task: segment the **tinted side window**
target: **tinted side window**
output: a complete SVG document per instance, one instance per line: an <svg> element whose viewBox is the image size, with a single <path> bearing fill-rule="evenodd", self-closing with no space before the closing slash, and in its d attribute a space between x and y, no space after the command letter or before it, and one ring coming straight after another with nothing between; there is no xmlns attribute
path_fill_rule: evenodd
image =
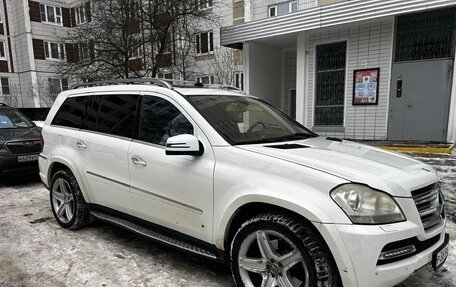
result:
<svg viewBox="0 0 456 287"><path fill-rule="evenodd" d="M182 134L193 134L193 126L181 112L172 104L166 100L158 97L148 96L144 96L142 101L140 121L140 125L139 140L164 146L166 144L166 140L170 137Z"/></svg>
<svg viewBox="0 0 456 287"><path fill-rule="evenodd" d="M96 131L96 126L98 113L100 105L102 98L101 96L91 96L91 100L88 106L86 114L86 117L83 124L83 129L92 130L92 131Z"/></svg>
<svg viewBox="0 0 456 287"><path fill-rule="evenodd" d="M69 127L76 128L81 128L85 109L90 97L86 96L82 96L80 97L73 97L67 98L58 111L55 116L51 124L56 125Z"/></svg>
<svg viewBox="0 0 456 287"><path fill-rule="evenodd" d="M139 96L135 95L107 95L105 96L94 96L90 105L87 111L87 115L84 127L86 129L100 132L125 137L132 137L135 123L135 117L138 99Z"/></svg>

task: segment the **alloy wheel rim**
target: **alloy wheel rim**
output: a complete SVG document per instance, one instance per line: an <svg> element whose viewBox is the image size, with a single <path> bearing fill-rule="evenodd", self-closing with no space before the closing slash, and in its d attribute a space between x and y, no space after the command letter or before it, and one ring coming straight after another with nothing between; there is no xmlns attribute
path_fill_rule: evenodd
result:
<svg viewBox="0 0 456 287"><path fill-rule="evenodd" d="M242 243L239 252L238 260L239 272L242 281L245 287L254 287L258 286L265 287L309 287L309 271L302 255L294 243L293 243L285 236L273 230L259 230L248 235Z"/></svg>
<svg viewBox="0 0 456 287"><path fill-rule="evenodd" d="M55 179L52 189L52 202L54 210L56 215L60 221L66 224L70 222L74 215L74 197L71 191L70 185L66 180L62 178Z"/></svg>

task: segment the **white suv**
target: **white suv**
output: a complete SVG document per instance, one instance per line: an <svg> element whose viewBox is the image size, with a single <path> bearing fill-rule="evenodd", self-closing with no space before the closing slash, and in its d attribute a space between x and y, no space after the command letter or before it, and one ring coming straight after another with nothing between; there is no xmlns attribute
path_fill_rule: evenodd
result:
<svg viewBox="0 0 456 287"><path fill-rule="evenodd" d="M445 232L445 211L438 175L432 167L400 154L335 138L320 137L262 100L226 89L173 86L167 82L151 79L138 79L85 84L60 94L47 117L42 131L44 145L39 161L41 179L50 191L51 208L57 221L63 228L76 229L85 225L93 218L117 225L160 242L206 258L230 262L236 286L390 286L402 281L419 268L431 262L436 269L445 261L448 251L448 236Z"/></svg>

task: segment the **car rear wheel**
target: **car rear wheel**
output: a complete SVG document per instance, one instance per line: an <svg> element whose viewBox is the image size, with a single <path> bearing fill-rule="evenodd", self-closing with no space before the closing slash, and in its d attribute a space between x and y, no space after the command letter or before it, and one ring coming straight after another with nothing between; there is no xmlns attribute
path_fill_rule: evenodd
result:
<svg viewBox="0 0 456 287"><path fill-rule="evenodd" d="M270 287L302 287L325 286L338 286L339 282L337 270L327 247L311 228L285 215L264 214L251 219L244 223L233 238L231 249L231 269L237 286L250 287Z"/></svg>
<svg viewBox="0 0 456 287"><path fill-rule="evenodd" d="M89 211L79 186L73 174L68 170L64 169L56 172L52 179L50 196L51 206L54 216L60 226L69 229L77 229L84 226L89 222Z"/></svg>

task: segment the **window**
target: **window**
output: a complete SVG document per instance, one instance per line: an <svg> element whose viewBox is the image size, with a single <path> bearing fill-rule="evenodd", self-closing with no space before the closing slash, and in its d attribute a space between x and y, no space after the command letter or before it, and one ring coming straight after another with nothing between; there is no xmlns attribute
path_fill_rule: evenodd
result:
<svg viewBox="0 0 456 287"><path fill-rule="evenodd" d="M0 58L1 60L5 60L6 58L6 54L5 43L4 41L0 41Z"/></svg>
<svg viewBox="0 0 456 287"><path fill-rule="evenodd" d="M108 95L104 96L92 96L92 102L87 110L87 115L86 120L83 125L83 128L104 133L130 138L133 137L137 104L139 96L135 95Z"/></svg>
<svg viewBox="0 0 456 287"><path fill-rule="evenodd" d="M90 97L86 96L81 97L71 97L66 99L52 121L51 125L56 125L69 127L76 128L82 128L82 121L84 116L84 112L88 102L89 102Z"/></svg>
<svg viewBox="0 0 456 287"><path fill-rule="evenodd" d="M50 6L48 5L40 4L40 8L41 20L42 22L58 24L62 24L62 12L61 7Z"/></svg>
<svg viewBox="0 0 456 287"><path fill-rule="evenodd" d="M68 80L66 79L52 78L50 78L48 79L49 83L49 90L51 94L57 94L63 91L68 90Z"/></svg>
<svg viewBox="0 0 456 287"><path fill-rule="evenodd" d="M45 58L48 59L65 59L65 54L64 45L62 44L51 42L44 42L45 54Z"/></svg>
<svg viewBox="0 0 456 287"><path fill-rule="evenodd" d="M130 45L131 49L136 49L131 52L130 58L134 59L137 58L141 58L143 57L144 49L144 45L141 43L143 42L142 35L138 33L131 36L131 40Z"/></svg>
<svg viewBox="0 0 456 287"><path fill-rule="evenodd" d="M204 9L209 8L213 6L213 0L197 0L200 9Z"/></svg>
<svg viewBox="0 0 456 287"><path fill-rule="evenodd" d="M204 84L214 84L214 76L205 76L201 77L197 77L197 82Z"/></svg>
<svg viewBox="0 0 456 287"><path fill-rule="evenodd" d="M171 73L158 73L157 78L164 79L173 79L173 74Z"/></svg>
<svg viewBox="0 0 456 287"><path fill-rule="evenodd" d="M210 31L209 32L205 32L197 34L196 36L197 50L197 54L204 54L208 53L213 52L213 33L214 32Z"/></svg>
<svg viewBox="0 0 456 287"><path fill-rule="evenodd" d="M89 45L87 43L83 42L82 42L78 44L79 52L78 50L79 56L79 60L82 61L89 58L90 56Z"/></svg>
<svg viewBox="0 0 456 287"><path fill-rule="evenodd" d="M315 95L315 109L314 126L343 126L344 116L344 109L346 62L346 42L341 42L322 45L317 46L316 59L316 72Z"/></svg>
<svg viewBox="0 0 456 287"><path fill-rule="evenodd" d="M235 78L235 86L240 89L243 90L244 90L244 76L243 72L237 72L234 74Z"/></svg>
<svg viewBox="0 0 456 287"><path fill-rule="evenodd" d="M279 16L288 14L292 12L294 12L298 10L298 2L296 1L292 1L290 2L286 2L278 4L271 6L269 6L269 17Z"/></svg>
<svg viewBox="0 0 456 287"><path fill-rule="evenodd" d="M181 112L172 104L166 100L158 97L150 96L144 96L142 102L140 120L139 140L163 146L165 145L168 138L174 136L182 134L193 134L193 126Z"/></svg>
<svg viewBox="0 0 456 287"><path fill-rule="evenodd" d="M1 89L2 95L10 95L9 78L3 77L1 78L0 79L1 85Z"/></svg>
<svg viewBox="0 0 456 287"><path fill-rule="evenodd" d="M87 16L86 9L86 5L82 5L75 8L75 15L76 23L77 25L82 24L86 22L87 22Z"/></svg>

